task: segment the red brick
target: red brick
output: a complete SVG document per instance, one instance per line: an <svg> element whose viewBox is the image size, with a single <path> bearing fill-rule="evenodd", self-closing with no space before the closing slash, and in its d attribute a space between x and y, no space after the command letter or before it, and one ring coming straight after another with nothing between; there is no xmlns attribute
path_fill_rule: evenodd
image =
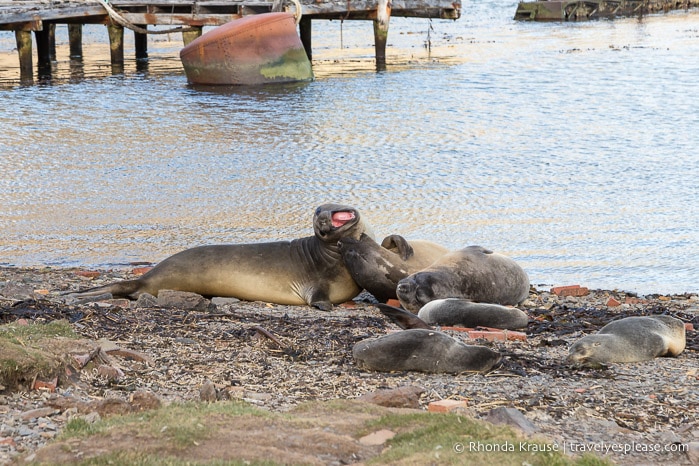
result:
<svg viewBox="0 0 699 466"><path fill-rule="evenodd" d="M5 437L7 438L0 438L0 445L3 445L16 446L16 443L13 438L9 437Z"/></svg>
<svg viewBox="0 0 699 466"><path fill-rule="evenodd" d="M395 299L390 299L386 301L386 304L395 307L401 307L401 304L399 300Z"/></svg>
<svg viewBox="0 0 699 466"><path fill-rule="evenodd" d="M580 297L585 296L589 293L589 289L585 287L581 287L580 285L572 285L568 286L564 286L554 287L550 291L560 297L572 296L576 297Z"/></svg>
<svg viewBox="0 0 699 466"><path fill-rule="evenodd" d="M685 323L685 330L688 331L694 331L694 327L692 323Z"/></svg>
<svg viewBox="0 0 699 466"><path fill-rule="evenodd" d="M613 297L610 297L607 302L606 305L609 307L616 307L621 305L621 304L618 300Z"/></svg>
<svg viewBox="0 0 699 466"><path fill-rule="evenodd" d="M477 330L472 328L454 327L441 327L442 330L447 330L463 332L467 333L469 337L474 339L481 338L491 341L520 340L526 340L526 334L522 332L485 327Z"/></svg>
<svg viewBox="0 0 699 466"><path fill-rule="evenodd" d="M76 271L75 274L82 277L89 278L96 278L100 276L102 274L98 271Z"/></svg>
<svg viewBox="0 0 699 466"><path fill-rule="evenodd" d="M32 389L37 390L46 390L52 393L56 391L58 380L57 376L51 380L47 381L39 380L40 379L35 380Z"/></svg>
<svg viewBox="0 0 699 466"><path fill-rule="evenodd" d="M138 276L145 274L147 272L153 268L153 267L148 266L146 267L139 267L132 269L132 274Z"/></svg>
<svg viewBox="0 0 699 466"><path fill-rule="evenodd" d="M464 408L467 406L467 402L464 400L451 400L447 399L429 403L428 408L428 412L441 413L447 413L459 408Z"/></svg>

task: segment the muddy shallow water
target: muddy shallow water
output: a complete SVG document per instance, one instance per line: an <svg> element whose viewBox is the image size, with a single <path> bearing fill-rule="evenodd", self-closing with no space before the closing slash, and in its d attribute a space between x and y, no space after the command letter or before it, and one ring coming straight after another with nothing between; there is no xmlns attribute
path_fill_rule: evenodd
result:
<svg viewBox="0 0 699 466"><path fill-rule="evenodd" d="M186 247L210 243L253 242L311 235L311 216L315 206L329 201L351 204L367 215L379 236L395 233L437 241L453 248L477 243L512 256L527 270L533 283L628 289L641 293L698 291L699 187L694 176L699 170L699 96L691 89L699 68L699 13L692 12L610 21L538 24L513 22L515 3L463 3L463 17L456 22L392 18L386 72L374 72L371 23L314 21L314 83L257 88L195 88L188 86L177 55L181 46L178 35L150 37L147 67L127 60L124 72L112 75L104 26L86 30L85 62L77 65L67 58L67 39L60 40L54 79L31 86L17 86L13 34L0 31L0 94L3 105L0 123L0 265L112 266L137 261L157 261Z"/></svg>

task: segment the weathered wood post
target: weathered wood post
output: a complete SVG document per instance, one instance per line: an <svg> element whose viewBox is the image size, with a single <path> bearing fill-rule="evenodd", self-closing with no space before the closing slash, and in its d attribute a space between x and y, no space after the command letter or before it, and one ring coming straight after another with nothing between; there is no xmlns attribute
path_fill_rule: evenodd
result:
<svg viewBox="0 0 699 466"><path fill-rule="evenodd" d="M18 29L19 30L15 30L16 43L19 57L20 75L20 81L31 81L33 77L32 48L32 40L31 31Z"/></svg>
<svg viewBox="0 0 699 466"><path fill-rule="evenodd" d="M203 26L192 26L190 30L182 32L182 35L184 46L186 46L191 42L202 35L203 30Z"/></svg>
<svg viewBox="0 0 699 466"><path fill-rule="evenodd" d="M82 24L68 24L70 55L71 58L75 58L82 57Z"/></svg>
<svg viewBox="0 0 699 466"><path fill-rule="evenodd" d="M110 23L107 27L109 36L110 46L110 57L112 66L116 65L119 66L123 66L124 58L124 28L119 25Z"/></svg>
<svg viewBox="0 0 699 466"><path fill-rule="evenodd" d="M301 41L303 45L309 61L312 61L312 24L310 16L302 16L299 25L299 32Z"/></svg>
<svg viewBox="0 0 699 466"><path fill-rule="evenodd" d="M148 58L147 45L147 34L142 33L134 31L134 35L135 55L136 60L144 60ZM147 25L140 25L138 26L144 29L147 29Z"/></svg>
<svg viewBox="0 0 699 466"><path fill-rule="evenodd" d="M386 49L389 24L391 9L389 5L389 0L378 0L377 7L376 18L373 22L374 30L375 46L376 66L378 72L386 69Z"/></svg>
<svg viewBox="0 0 699 466"><path fill-rule="evenodd" d="M37 70L39 75L45 77L51 75L51 29L48 25L44 25L41 30L35 30L34 34L37 48Z"/></svg>

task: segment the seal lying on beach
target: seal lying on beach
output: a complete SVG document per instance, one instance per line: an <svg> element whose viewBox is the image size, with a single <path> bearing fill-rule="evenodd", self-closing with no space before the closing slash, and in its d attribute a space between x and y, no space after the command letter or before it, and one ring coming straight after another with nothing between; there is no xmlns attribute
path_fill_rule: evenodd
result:
<svg viewBox="0 0 699 466"><path fill-rule="evenodd" d="M476 303L466 300L454 298L448 298L431 301L421 308L417 315L405 310L384 304L377 305L381 312L402 328L431 328L431 326L451 326L471 328L480 327L486 327L513 330L527 327L530 318L526 313L516 308L488 303Z"/></svg>
<svg viewBox="0 0 699 466"><path fill-rule="evenodd" d="M517 305L528 297L530 286L527 274L515 261L508 257L491 251L479 246L470 246L443 256L430 266L399 281L397 288L397 296L403 307L409 311L416 312L430 301L445 298L459 298L481 303L492 303L504 305Z"/></svg>
<svg viewBox="0 0 699 466"><path fill-rule="evenodd" d="M359 342L353 347L353 356L359 368L377 371L416 371L430 373L487 372L500 362L501 358L500 354L486 347L467 345L445 334L435 330L421 329L409 329L376 338L365 339Z"/></svg>
<svg viewBox="0 0 699 466"><path fill-rule="evenodd" d="M385 238L380 245L367 235L363 235L358 239L346 237L340 240L338 244L345 264L357 284L370 293L380 302L385 302L390 299L397 299L396 288L399 281L409 275L425 268L450 251L446 248L433 242L422 240L416 240L408 241L400 235L390 235Z"/></svg>
<svg viewBox="0 0 699 466"><path fill-rule="evenodd" d="M138 279L124 281L90 289L73 295L80 297L86 297L109 293L116 297L136 298L143 293L155 295L162 289L193 292L208 297L233 297L249 301L260 301L290 305L311 305L323 310L330 310L333 304L342 303L355 297L361 290L352 278L343 261L337 244L340 239L348 237L359 238L362 234L373 235L369 226L363 221L359 212L351 207L333 204L325 204L316 209L313 220L314 236L284 241L249 244L211 245L188 249L169 257Z"/></svg>
<svg viewBox="0 0 699 466"><path fill-rule="evenodd" d="M671 316L659 315L643 317L629 317L614 321L606 325L596 334L586 336L578 340L571 346L567 360L571 363L592 367L598 367L605 363L615 363L638 362L650 360L656 357L667 356L676 356L683 352L687 343L684 322Z"/></svg>

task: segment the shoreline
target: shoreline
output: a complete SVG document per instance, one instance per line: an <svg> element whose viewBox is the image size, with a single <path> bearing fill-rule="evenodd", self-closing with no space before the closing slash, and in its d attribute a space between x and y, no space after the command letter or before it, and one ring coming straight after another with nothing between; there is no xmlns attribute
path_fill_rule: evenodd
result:
<svg viewBox="0 0 699 466"><path fill-rule="evenodd" d="M350 353L355 342L397 330L371 303L361 298L326 313L306 306L285 306L256 302L223 302L213 311L155 307L137 308L134 302L117 299L81 304L65 303L57 293L95 286L130 276L130 271L118 270L101 271L98 277L81 268L59 269L52 267L22 268L0 267L0 308L4 323L21 319L42 323L64 318L79 335L92 341L110 341L129 351L146 355L150 363L115 357L123 375L110 382L104 374L82 371L78 386L56 386L56 394L40 390L0 394L2 421L11 431L12 445L0 444L0 463L31 454L55 437L71 416L91 416L60 409L40 422L21 418L26 411L42 408L50 398L71 396L84 400L128 399L134 390L147 389L163 402L198 400L207 380L228 397L240 398L270 411L287 412L303 402L358 398L378 390L414 386L422 387L418 409L425 411L430 403L442 400L464 400L463 415L485 420L494 407L513 407L520 411L542 436L559 445L583 445L591 449L605 445L699 445L699 372L699 297L695 294L640 297L614 290L589 290L585 296L561 296L535 288L521 307L531 318L524 340L490 341L469 339L463 332L444 330L448 334L467 343L489 346L505 355L502 366L487 374L426 374L411 372L385 373L359 371ZM666 313L676 316L695 327L687 333L687 348L680 356L630 364L614 364L602 369L570 368L563 363L569 345L582 335L594 332L615 317ZM594 452L619 464L658 463L695 465L685 451L614 451ZM284 345L284 350L254 329L262 328ZM29 299L25 305L11 307L21 299Z"/></svg>

